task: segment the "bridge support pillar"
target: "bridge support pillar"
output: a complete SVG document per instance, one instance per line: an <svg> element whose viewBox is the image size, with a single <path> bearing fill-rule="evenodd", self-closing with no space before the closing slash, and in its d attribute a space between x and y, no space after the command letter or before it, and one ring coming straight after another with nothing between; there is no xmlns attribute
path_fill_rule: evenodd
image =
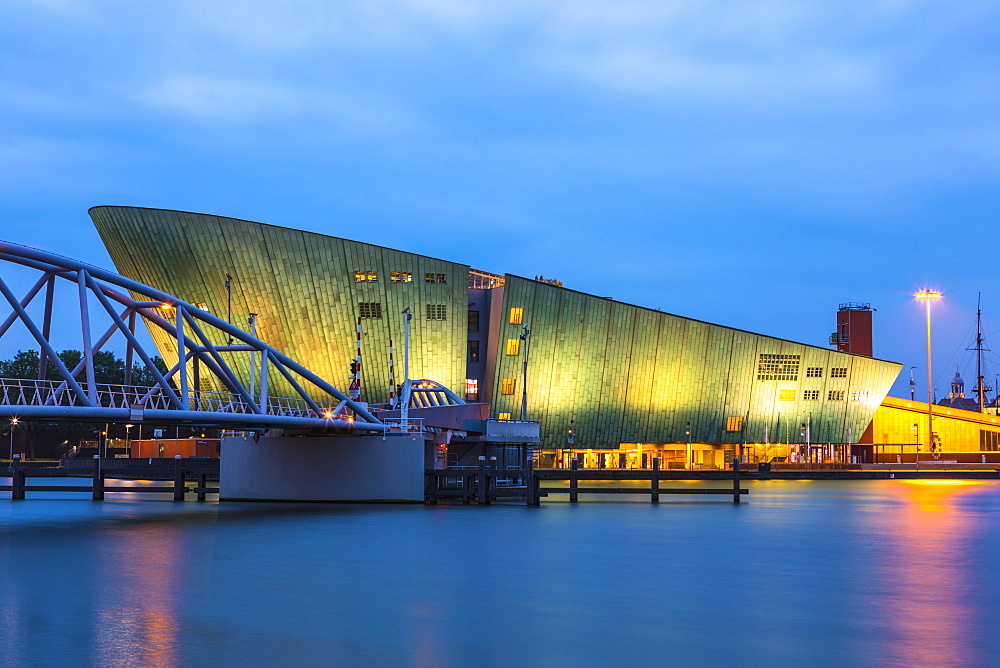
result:
<svg viewBox="0 0 1000 668"><path fill-rule="evenodd" d="M220 500L275 501L424 502L425 443L423 438L404 435L366 436L262 436L257 442L251 437L230 437L222 440L220 455Z"/></svg>

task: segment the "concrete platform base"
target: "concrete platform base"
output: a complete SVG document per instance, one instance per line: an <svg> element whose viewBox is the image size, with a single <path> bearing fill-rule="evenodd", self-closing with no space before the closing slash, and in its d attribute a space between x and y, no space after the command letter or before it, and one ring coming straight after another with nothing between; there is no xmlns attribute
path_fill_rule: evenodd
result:
<svg viewBox="0 0 1000 668"><path fill-rule="evenodd" d="M289 436L261 437L257 442L251 437L224 438L221 445L220 500L358 502L424 502L425 443L421 437L376 435L369 436L293 437Z"/></svg>

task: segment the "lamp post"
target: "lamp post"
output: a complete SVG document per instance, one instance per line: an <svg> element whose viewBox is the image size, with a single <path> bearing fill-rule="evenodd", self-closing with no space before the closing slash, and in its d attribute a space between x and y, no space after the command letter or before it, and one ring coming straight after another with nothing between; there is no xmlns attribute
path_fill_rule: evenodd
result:
<svg viewBox="0 0 1000 668"><path fill-rule="evenodd" d="M131 424L126 424L126 439L128 443L128 447L130 455L132 451L132 443L130 437L130 431L133 425ZM139 454L141 455L141 451Z"/></svg>
<svg viewBox="0 0 1000 668"><path fill-rule="evenodd" d="M926 316L927 356L928 414L928 452L933 451L934 447L933 442L933 414L932 361L931 312L930 308L932 301L942 297L942 293L926 290L915 295L915 298L924 300Z"/></svg>
<svg viewBox="0 0 1000 668"><path fill-rule="evenodd" d="M15 427L19 424L19 419L15 417L11 419L10 434L10 451L9 458L12 462L13 458L13 453L14 431Z"/></svg>
<svg viewBox="0 0 1000 668"><path fill-rule="evenodd" d="M522 325L523 332L519 337L524 344L524 349L522 379L522 394L521 421L528 421L527 402L527 381L528 359L528 338L530 331L526 323Z"/></svg>

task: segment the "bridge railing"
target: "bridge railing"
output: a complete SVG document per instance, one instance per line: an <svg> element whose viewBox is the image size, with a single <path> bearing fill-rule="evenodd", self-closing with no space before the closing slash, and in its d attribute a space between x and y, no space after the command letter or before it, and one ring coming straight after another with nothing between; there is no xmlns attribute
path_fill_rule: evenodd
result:
<svg viewBox="0 0 1000 668"><path fill-rule="evenodd" d="M78 397L60 381L0 378L0 405L13 406L82 406ZM139 405L146 409L169 410L175 408L159 388L106 384L96 384L95 405L104 408L130 408ZM210 391L193 391L188 401L188 410L219 413L252 413L253 409L237 394ZM312 418L319 417L306 401L300 398L278 397L268 397L265 414L278 416ZM336 406L331 403L318 404L324 413L335 411Z"/></svg>

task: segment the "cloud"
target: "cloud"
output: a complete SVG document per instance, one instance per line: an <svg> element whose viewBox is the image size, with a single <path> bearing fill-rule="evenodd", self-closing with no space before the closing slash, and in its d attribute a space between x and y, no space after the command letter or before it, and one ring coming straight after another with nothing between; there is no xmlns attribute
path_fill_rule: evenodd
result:
<svg viewBox="0 0 1000 668"><path fill-rule="evenodd" d="M401 109L386 102L364 99L359 94L292 84L248 79L228 78L197 74L169 74L140 89L134 96L137 102L162 113L175 115L194 121L212 124L243 123L271 120L286 122L297 117L319 117L358 129L383 132L401 131L414 125L415 119Z"/></svg>

